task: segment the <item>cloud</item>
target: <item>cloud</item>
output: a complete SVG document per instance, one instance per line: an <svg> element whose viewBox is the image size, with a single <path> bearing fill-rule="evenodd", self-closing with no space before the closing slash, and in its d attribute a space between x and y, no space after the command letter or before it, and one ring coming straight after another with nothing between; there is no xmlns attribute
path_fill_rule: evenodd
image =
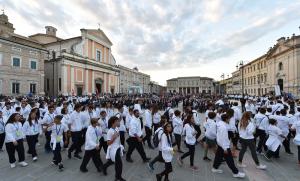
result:
<svg viewBox="0 0 300 181"><path fill-rule="evenodd" d="M299 18L300 12L300 3L275 2L271 4L265 1L227 0L205 0L201 1L197 0L166 0L162 1L154 0L125 0L121 1L115 0L68 0L64 1L56 0L30 0L26 1L18 0L12 1L4 1L6 8L14 15L19 14L23 22L26 21L31 29L40 29L47 25L55 25L58 29L58 33L64 37L78 36L80 28L98 28L96 24L100 23L101 27L113 43L112 51L118 63L130 67L137 66L143 70L159 70L203 66L210 64L215 61L223 60L232 56L239 52L241 48L251 45L261 38L278 29ZM27 28L24 28L24 33L28 34ZM19 22L12 22L15 24Z"/></svg>

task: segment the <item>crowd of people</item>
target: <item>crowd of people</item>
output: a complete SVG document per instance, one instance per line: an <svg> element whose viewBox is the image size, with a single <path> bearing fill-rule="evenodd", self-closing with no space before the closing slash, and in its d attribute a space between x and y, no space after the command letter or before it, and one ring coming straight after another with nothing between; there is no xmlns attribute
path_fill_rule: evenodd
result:
<svg viewBox="0 0 300 181"><path fill-rule="evenodd" d="M266 166L260 163L257 154L263 154L266 160L279 158L280 149L282 144L287 154L293 154L290 145L291 138L297 146L299 164L300 166L300 107L297 107L297 101L283 97L253 97L241 98L240 101L226 98L226 96L216 96L167 94L163 96L148 94L142 95L117 95L91 96L63 96L53 99L46 97L3 97L0 106L0 148L1 152L5 146L11 168L16 168L16 162L15 151L18 154L18 165L25 167L29 164L25 160L25 152L31 156L34 162L38 161L37 145L43 142L46 153L53 153L52 164L57 166L59 172L64 169L61 152L66 149L68 160L73 157L82 161L79 168L81 172L88 172L87 166L91 158L98 171L106 175L109 166L115 165L115 180L120 181L126 180L122 177L123 163L123 154L127 162L133 163L132 153L136 149L144 163L147 163L150 172L154 172L157 161L165 164L164 170L156 175L157 180L169 181L169 174L173 171L172 164L176 152L178 165L183 167L185 158L189 157L189 166L194 171L200 170L194 163L195 152L197 144L202 145L204 150L203 160L208 162L213 160L212 173L224 173L219 167L224 161L232 171L233 177L244 178L246 174L237 169L247 167L242 160L248 147L257 169L266 170ZM158 155L152 159L148 157L144 149L146 143L150 149L158 149ZM100 159L103 153L106 159L105 163ZM180 102L183 106L183 110L177 109ZM215 157L209 159L209 150ZM187 149L186 153L182 148L183 143ZM199 115L205 112L205 119ZM25 151L24 144L27 144L28 150ZM237 164L234 161L234 157L238 158Z"/></svg>

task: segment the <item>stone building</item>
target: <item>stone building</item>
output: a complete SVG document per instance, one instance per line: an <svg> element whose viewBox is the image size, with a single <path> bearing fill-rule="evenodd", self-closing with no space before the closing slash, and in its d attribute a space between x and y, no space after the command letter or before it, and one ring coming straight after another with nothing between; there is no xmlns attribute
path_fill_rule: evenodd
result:
<svg viewBox="0 0 300 181"><path fill-rule="evenodd" d="M267 67L267 62L266 55L264 55L260 57L252 61L251 61L243 66L244 76L244 93L248 95L255 95L260 96L268 93L268 87L267 83L268 77L267 79L268 74Z"/></svg>
<svg viewBox="0 0 300 181"><path fill-rule="evenodd" d="M29 37L39 42L49 51L49 61L45 61L45 90L46 94L55 96L60 94L67 95L81 95L90 94L113 93L119 93L119 71L116 66L116 62L111 52L112 43L101 29L80 29L82 35L66 39L58 38L56 34L57 29L51 26L46 26L46 34L38 33Z"/></svg>
<svg viewBox="0 0 300 181"><path fill-rule="evenodd" d="M287 37L288 38L282 37L278 39L276 45L269 49L265 56L267 60L267 69L266 67L267 77L266 86L268 91L274 92L274 86L279 86L280 90L285 93L288 93L298 98L300 97L300 36L296 36L293 34L291 38Z"/></svg>
<svg viewBox="0 0 300 181"><path fill-rule="evenodd" d="M189 94L206 93L210 94L214 92L214 87L213 80L212 78L195 76L196 77L180 77L167 80L167 91L170 92L176 92L184 94Z"/></svg>
<svg viewBox="0 0 300 181"><path fill-rule="evenodd" d="M241 77L240 72L241 71L237 70L233 72L232 75L232 93L230 94L241 94L242 92L242 86L241 81L242 81Z"/></svg>
<svg viewBox="0 0 300 181"><path fill-rule="evenodd" d="M44 63L47 56L47 52L41 44L37 41L29 37L22 36L14 33L14 29L13 24L9 22L8 17L4 13L0 15L0 94L4 95L13 96L33 94L38 95L44 95L44 75L45 77L44 68Z"/></svg>
<svg viewBox="0 0 300 181"><path fill-rule="evenodd" d="M233 94L242 94L244 91L244 94L255 96L259 96L267 94L275 94L275 87L277 87L281 92L286 93L298 98L300 97L300 36L295 36L293 33L292 37L282 37L278 39L276 44L267 51L267 53L243 65L236 71L232 73L233 89ZM240 85L238 85L238 79L242 80L243 76L243 82L240 81ZM244 90L242 92L242 82L244 86ZM240 87L240 91L238 91L238 87Z"/></svg>
<svg viewBox="0 0 300 181"><path fill-rule="evenodd" d="M139 71L136 67L132 69L121 65L116 66L119 68L120 72L120 92L123 93L127 94L127 93L131 94L142 93L149 93L150 91L150 75L145 74Z"/></svg>
<svg viewBox="0 0 300 181"><path fill-rule="evenodd" d="M152 81L150 83L150 93L154 93L158 95L164 95L162 94L166 93L166 87L160 85L156 82Z"/></svg>

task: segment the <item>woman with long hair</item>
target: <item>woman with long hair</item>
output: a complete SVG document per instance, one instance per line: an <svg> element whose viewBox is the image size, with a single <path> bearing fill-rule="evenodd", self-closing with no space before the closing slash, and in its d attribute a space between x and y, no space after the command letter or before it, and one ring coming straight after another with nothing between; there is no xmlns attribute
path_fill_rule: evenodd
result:
<svg viewBox="0 0 300 181"><path fill-rule="evenodd" d="M189 150L189 151L183 154L182 156L178 158L178 163L181 167L183 164L183 159L189 156L190 156L190 168L193 170L198 170L198 167L194 166L194 158L195 150L196 138L197 132L194 127L195 122L192 114L189 114L186 119L184 125L183 132L185 136L185 141L186 145Z"/></svg>
<svg viewBox="0 0 300 181"><path fill-rule="evenodd" d="M25 161L25 157L23 141L24 135L23 136L22 126L21 121L20 123L21 117L19 113L13 113L9 118L6 123L5 130L6 135L5 142L6 148L8 155L11 168L15 168L16 167L15 163L16 163L15 155L15 151L17 151L19 159L19 165L23 166L24 167L28 165Z"/></svg>
<svg viewBox="0 0 300 181"><path fill-rule="evenodd" d="M174 151L172 145L172 124L169 122L163 126L163 133L160 140L161 144L162 151L162 155L165 165L165 169L160 173L156 175L157 181L161 181L163 176L164 176L164 180L166 181L170 180L168 179L169 173L173 172L172 171L172 160L174 153Z"/></svg>
<svg viewBox="0 0 300 181"><path fill-rule="evenodd" d="M242 163L243 158L245 153L247 149L247 147L249 147L253 159L256 165L256 168L259 169L266 169L266 166L260 164L256 153L256 149L255 142L254 138L255 126L251 121L251 119L252 113L248 111L243 113L241 120L239 124L239 130L241 147L242 147L240 152L237 166L245 169L246 165Z"/></svg>
<svg viewBox="0 0 300 181"><path fill-rule="evenodd" d="M36 145L38 136L41 129L40 126L37 115L36 114L37 112L34 108L29 114L28 118L24 124L23 127L24 134L25 134L28 146L28 151L27 153L32 155L32 157L33 161L37 161L38 157L37 159Z"/></svg>

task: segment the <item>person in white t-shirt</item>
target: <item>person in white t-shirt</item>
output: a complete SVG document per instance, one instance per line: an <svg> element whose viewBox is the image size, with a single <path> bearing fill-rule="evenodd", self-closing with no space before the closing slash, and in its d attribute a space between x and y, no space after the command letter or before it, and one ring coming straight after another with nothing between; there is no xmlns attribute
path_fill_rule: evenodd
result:
<svg viewBox="0 0 300 181"><path fill-rule="evenodd" d="M129 130L129 137L127 141L128 145L129 145L127 154L126 155L126 161L132 163L133 161L131 157L132 153L136 148L137 150L144 162L145 163L150 161L150 158L147 157L143 147L142 140L143 133L141 125L141 122L139 118L140 117L139 110L134 110L134 118L131 120Z"/></svg>
<svg viewBox="0 0 300 181"><path fill-rule="evenodd" d="M68 108L64 107L66 108L64 108L61 110L61 114L63 117L61 123L65 125L67 127L68 127L70 120L70 116L68 112ZM67 135L68 135L66 138L64 133L63 135L63 142L65 143L64 145L64 149L68 148L68 146L70 142L70 136L71 138L70 134L71 136L70 130L68 130Z"/></svg>
<svg viewBox="0 0 300 181"><path fill-rule="evenodd" d="M275 119L271 118L269 120L269 125L267 129L267 133L269 136L266 142L266 146L268 147L268 150L266 154L264 155L267 160L270 160L271 158L272 157L279 158L279 151L282 144L282 142L286 137L283 132L278 126L277 128L277 122Z"/></svg>
<svg viewBox="0 0 300 181"><path fill-rule="evenodd" d="M23 131L26 137L27 142L28 146L28 153L32 155L33 161L37 161L37 156L36 147L37 139L41 129L41 126L38 120L38 118L36 114L36 111L32 110L29 114L28 118L23 125Z"/></svg>
<svg viewBox="0 0 300 181"><path fill-rule="evenodd" d="M231 114L229 117L226 113L221 116L222 121L217 122L217 133L216 138L218 147L215 156L212 171L214 173L219 173L219 174L223 173L223 170L219 169L219 168L224 158L228 166L231 170L233 174L233 177L238 178L243 178L245 177L245 173L239 172L239 171L235 165L231 151L230 146L230 141L228 135L228 125Z"/></svg>
<svg viewBox="0 0 300 181"><path fill-rule="evenodd" d="M162 155L162 150L161 137L164 132L163 130L163 126L164 126L166 122L167 124L167 119L165 118L166 119L161 119L160 124L160 126L154 133L155 136L157 134L159 141L160 141L158 145L157 144L158 150L159 152L157 156L149 162L148 167L151 173L152 172L154 171L154 164L159 161L159 162L163 162L164 161ZM164 117L166 116L161 116Z"/></svg>
<svg viewBox="0 0 300 181"><path fill-rule="evenodd" d="M52 124L48 125L47 130L51 131L51 142L50 142L53 152L53 159L52 163L56 165L58 165L59 171L61 171L65 168L64 167L62 163L61 148L63 148L63 143L64 145L63 139L63 135L64 133L66 137L67 135L68 127L65 125L61 123L63 116L59 115L57 116L55 116L54 121Z"/></svg>
<svg viewBox="0 0 300 181"><path fill-rule="evenodd" d="M296 146L297 146L298 152L298 163L300 166L300 121L298 120L296 121L295 121L291 127L291 131L292 130L296 131L296 134L293 141Z"/></svg>
<svg viewBox="0 0 300 181"><path fill-rule="evenodd" d="M181 112L178 110L176 110L175 113L175 117L174 117L172 122L173 126L173 132L175 137L175 141L177 146L177 149L179 153L183 153L183 151L181 149L181 140L183 129L183 122L181 118Z"/></svg>
<svg viewBox="0 0 300 181"><path fill-rule="evenodd" d="M208 151L208 149L213 149L215 153L216 151L216 123L215 119L216 117L216 113L214 112L209 112L208 114L208 118L204 124L205 132L205 138L204 151L204 155L203 160L207 161L211 161L211 159L207 157Z"/></svg>
<svg viewBox="0 0 300 181"><path fill-rule="evenodd" d="M100 127L98 127L98 119L96 118L92 118L90 121L91 124L88 128L86 132L85 141L85 151L83 159L80 167L80 171L84 173L89 171L86 168L91 158L93 158L92 159L97 170L100 172L102 171L103 164L101 160L99 152L100 148L99 145L99 141L102 136L102 131Z"/></svg>
<svg viewBox="0 0 300 181"><path fill-rule="evenodd" d="M109 119L108 124L109 129L107 133L107 141L108 147L106 157L107 161L103 166L103 174L106 175L107 175L107 168L114 163L115 165L115 180L120 181L125 181L125 180L122 176L123 165L121 157L123 156L123 152L124 148L122 145L120 141L120 136L118 126L119 128L120 124L119 118L118 118L114 116Z"/></svg>
<svg viewBox="0 0 300 181"><path fill-rule="evenodd" d="M152 129L153 121L153 117L151 111L152 111L152 107L147 105L146 106L146 110L144 111L145 113L145 131L146 135L143 139L143 142L147 141L148 146L150 149L154 149L154 148L151 143Z"/></svg>
<svg viewBox="0 0 300 181"><path fill-rule="evenodd" d="M4 150L2 150L5 139L5 129L6 119L8 119L4 117L1 109L0 111L0 152L2 151Z"/></svg>
<svg viewBox="0 0 300 181"><path fill-rule="evenodd" d="M160 173L156 175L156 177L158 181L162 180L162 177L164 177L164 180L169 180L168 177L169 175L172 171L172 161L174 153L174 151L172 145L172 135L171 137L172 131L172 123L168 122L163 127L163 134L162 134L160 142L161 142L162 156L163 159L165 164L165 169Z"/></svg>
<svg viewBox="0 0 300 181"><path fill-rule="evenodd" d="M51 138L51 131L49 131L48 132L47 127L53 123L55 115L54 112L54 106L50 105L49 107L48 105L48 113L45 114L42 121L41 120L41 124L45 133L46 140L45 144L44 148L45 146L45 151L47 152L51 152L50 142Z"/></svg>
<svg viewBox="0 0 300 181"><path fill-rule="evenodd" d="M242 163L244 155L247 149L248 146L251 152L252 158L254 160L257 169L266 169L266 167L265 165L261 165L259 161L256 153L256 149L254 137L254 133L256 129L255 125L251 122L251 119L252 113L247 111L246 113L245 111L239 123L239 131L241 147L242 147L240 152L237 166L245 169L246 165Z"/></svg>
<svg viewBox="0 0 300 181"><path fill-rule="evenodd" d="M19 161L19 165L23 166L24 167L28 165L25 161L25 155L23 142L24 138L24 136L22 128L22 124L20 123L21 117L22 116L18 113L12 113L7 121L5 128L5 132L6 136L5 139L6 151L7 151L11 168L15 168L16 166L15 151L19 152L18 153Z"/></svg>
<svg viewBox="0 0 300 181"><path fill-rule="evenodd" d="M100 113L100 120L99 118L98 122L102 130L102 137L100 139L100 153L102 148L103 148L105 153L107 153L107 147L108 149L107 140L107 133L109 129L108 126L108 118L106 112L107 111L102 110Z"/></svg>
<svg viewBox="0 0 300 181"><path fill-rule="evenodd" d="M195 171L196 170L199 168L194 165L194 162L195 148L197 131L196 131L194 127L195 121L192 114L189 114L186 119L185 122L183 131L183 135L185 135L185 141L187 148L188 146L189 151L185 153L180 157L178 159L178 163L181 167L183 164L183 159L189 156L190 158L190 168Z"/></svg>
<svg viewBox="0 0 300 181"><path fill-rule="evenodd" d="M71 114L70 117L69 128L71 132L72 141L72 145L70 147L68 151L68 156L69 160L72 156L71 154L75 149L74 157L78 159L82 159L82 158L79 154L82 145L82 127L83 129L82 121L80 116L80 112L82 109L82 105L79 103L75 105L74 110Z"/></svg>

